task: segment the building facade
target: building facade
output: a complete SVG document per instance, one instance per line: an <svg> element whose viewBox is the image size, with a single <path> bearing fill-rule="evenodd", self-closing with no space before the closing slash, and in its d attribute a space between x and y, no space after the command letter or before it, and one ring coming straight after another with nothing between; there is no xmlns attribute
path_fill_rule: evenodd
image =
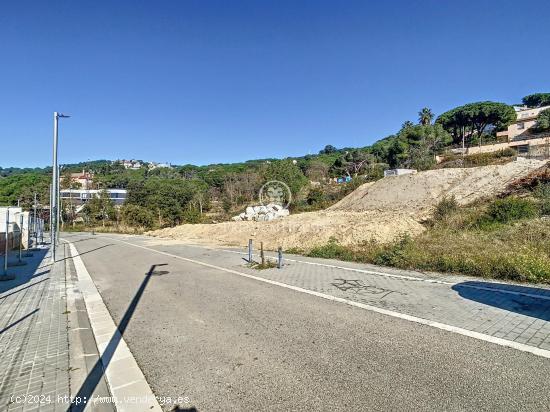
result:
<svg viewBox="0 0 550 412"><path fill-rule="evenodd" d="M98 197L103 190L70 189L62 189L60 192L61 198L63 201L72 202L76 206L82 205L94 197ZM110 198L116 206L121 206L125 202L127 195L127 190L123 189L103 189L108 193Z"/></svg>
<svg viewBox="0 0 550 412"><path fill-rule="evenodd" d="M546 109L550 109L550 106L545 106L538 108L514 107L517 115L517 120L507 128L508 129L497 133L497 137L501 141L505 140L509 142L516 140L526 140L530 136L535 134L533 128L537 123L538 114Z"/></svg>

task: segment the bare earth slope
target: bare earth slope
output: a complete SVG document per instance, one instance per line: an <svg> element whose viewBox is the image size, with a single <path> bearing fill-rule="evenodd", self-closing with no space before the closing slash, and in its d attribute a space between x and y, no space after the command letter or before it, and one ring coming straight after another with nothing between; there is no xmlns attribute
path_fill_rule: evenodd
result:
<svg viewBox="0 0 550 412"><path fill-rule="evenodd" d="M438 202L445 197L454 196L458 203L464 205L484 197L491 197L503 192L511 182L542 166L543 162L535 160L520 159L503 165L495 165L471 168L454 168L433 170L412 174L382 179L374 183L368 183L363 185L336 204L328 209L334 211L340 210L353 211L384 210L402 212L413 215L418 218L424 218L428 216Z"/></svg>
<svg viewBox="0 0 550 412"><path fill-rule="evenodd" d="M436 204L445 196L454 196L460 204L466 204L478 199L502 193L511 182L542 166L544 162L520 159L506 164L462 169L444 169L421 172L417 174L385 178L373 183L366 183L336 204L325 211L296 214L283 219L266 222L227 222L216 224L190 224L154 231L150 235L181 240L186 242L228 245L245 245L250 237L263 242L266 248L273 249L280 246L286 249L292 247L308 247L324 244L331 238L336 238L341 244L356 244L372 240L380 242L388 242L406 233L412 236L419 234L424 229L420 222L428 217Z"/></svg>

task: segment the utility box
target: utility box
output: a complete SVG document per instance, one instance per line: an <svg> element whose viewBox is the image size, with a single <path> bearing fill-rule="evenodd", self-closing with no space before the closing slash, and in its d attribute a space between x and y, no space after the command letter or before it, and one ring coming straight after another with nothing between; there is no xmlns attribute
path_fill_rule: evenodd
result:
<svg viewBox="0 0 550 412"><path fill-rule="evenodd" d="M416 174L418 170L414 169L389 169L384 171L384 177L398 176L402 175L411 174Z"/></svg>
<svg viewBox="0 0 550 412"><path fill-rule="evenodd" d="M9 237L13 239L14 245L19 241L21 235L23 248L27 249L31 247L31 240L34 232L34 224L32 216L29 212L25 212L19 207L10 207L9 210L9 226L8 224ZM0 207L0 241L5 240L7 207ZM37 225L42 224L42 219L37 219ZM23 223L21 227L21 215L23 218Z"/></svg>
<svg viewBox="0 0 550 412"><path fill-rule="evenodd" d="M15 223L19 226L19 214L23 212L21 207L9 207L9 216L10 232L12 228L11 225ZM6 229L6 220L8 209L7 207L0 207L0 232L5 233Z"/></svg>

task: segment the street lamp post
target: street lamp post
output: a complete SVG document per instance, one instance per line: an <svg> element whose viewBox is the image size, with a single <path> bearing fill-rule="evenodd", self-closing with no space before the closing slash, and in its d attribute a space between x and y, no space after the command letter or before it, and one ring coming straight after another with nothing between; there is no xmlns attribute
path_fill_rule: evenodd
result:
<svg viewBox="0 0 550 412"><path fill-rule="evenodd" d="M59 180L58 157L58 124L59 118L66 118L71 117L54 111L54 123L53 146L52 182L52 202L50 206L50 227L52 238L51 246L52 248L51 260L55 263L56 255L56 246L58 239L58 221L59 189Z"/></svg>

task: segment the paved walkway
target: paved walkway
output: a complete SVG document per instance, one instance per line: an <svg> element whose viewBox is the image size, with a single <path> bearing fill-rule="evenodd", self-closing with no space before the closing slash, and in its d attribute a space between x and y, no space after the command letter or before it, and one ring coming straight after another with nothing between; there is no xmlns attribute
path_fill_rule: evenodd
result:
<svg viewBox="0 0 550 412"><path fill-rule="evenodd" d="M33 257L25 257L26 266L11 267L8 273L16 275L16 280L0 282L0 410L15 411L39 410L44 411L65 411L69 404L69 343L67 329L68 325L66 300L65 261L61 260L54 265L49 264L48 248L33 252ZM64 259L63 248L60 248L60 259Z"/></svg>

